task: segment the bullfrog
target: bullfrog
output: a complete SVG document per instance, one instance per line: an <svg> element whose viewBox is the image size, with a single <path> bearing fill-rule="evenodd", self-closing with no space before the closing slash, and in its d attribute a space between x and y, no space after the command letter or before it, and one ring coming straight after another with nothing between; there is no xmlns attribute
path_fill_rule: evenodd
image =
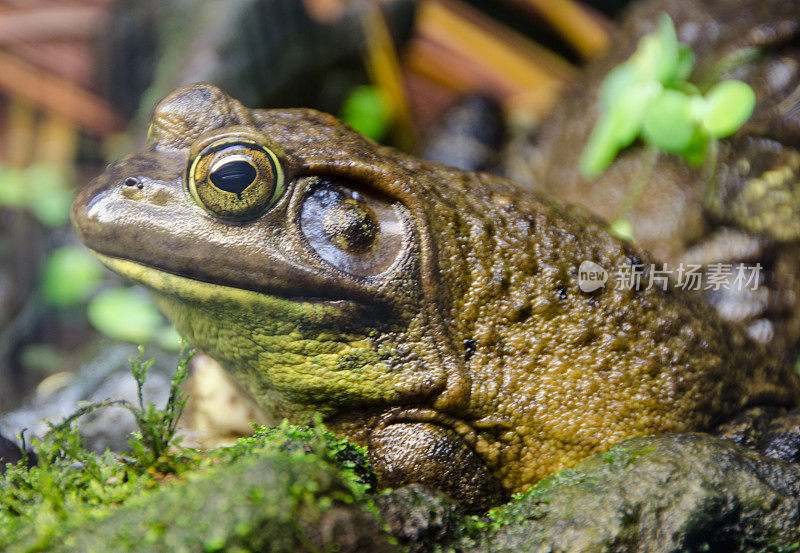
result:
<svg viewBox="0 0 800 553"><path fill-rule="evenodd" d="M163 312L190 342L220 361L272 419L304 424L321 419L330 430L366 447L372 465L384 487L419 482L442 490L477 512L627 437L708 429L752 405L794 406L800 398L800 376L736 327L721 320L707 305L662 286L580 286L578 270L585 262L646 277L652 255L607 231L605 222L581 209L561 204L497 176L447 168L372 142L329 115L309 109L249 109L209 83L180 87L158 103L150 119L147 147L114 163L80 192L71 211L77 235L107 267L146 286Z"/></svg>
<svg viewBox="0 0 800 553"><path fill-rule="evenodd" d="M608 55L586 67L580 79L567 91L536 137L535 148L513 147L522 160L509 165L509 176L567 202L583 205L609 221L624 219L632 225L634 240L674 270L679 266L759 265L763 268L759 290L730 290L722 287L699 292L726 319L745 325L751 336L791 362L800 354L800 199L800 129L797 116L800 102L800 2L780 0L650 0L633 4L623 18ZM691 47L698 61L690 79L702 92L724 79L737 79L750 84L758 98L753 116L738 132L719 142L704 165L693 169L676 155L660 153L655 157L639 142L624 150L606 172L594 179L583 178L578 170L579 159L599 114L598 91L609 70L628 59L643 36L653 32L662 13L667 13L675 23L679 40Z"/></svg>

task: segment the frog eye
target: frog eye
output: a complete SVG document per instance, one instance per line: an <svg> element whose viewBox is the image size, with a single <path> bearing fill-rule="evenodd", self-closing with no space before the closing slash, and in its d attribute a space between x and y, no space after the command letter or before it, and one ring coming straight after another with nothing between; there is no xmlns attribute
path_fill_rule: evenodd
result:
<svg viewBox="0 0 800 553"><path fill-rule="evenodd" d="M282 169L276 155L269 149L255 141L243 138L225 137L205 145L199 152L190 156L187 178L187 185L190 193L198 204L212 214L220 218L234 220L247 220L256 218L275 203L280 197L284 189Z"/></svg>
<svg viewBox="0 0 800 553"><path fill-rule="evenodd" d="M406 215L403 207L384 198L360 191L341 181L320 178L315 180L302 202L299 219L300 227L308 245L325 261L346 272L359 276L372 276L386 271L402 253L406 228Z"/></svg>

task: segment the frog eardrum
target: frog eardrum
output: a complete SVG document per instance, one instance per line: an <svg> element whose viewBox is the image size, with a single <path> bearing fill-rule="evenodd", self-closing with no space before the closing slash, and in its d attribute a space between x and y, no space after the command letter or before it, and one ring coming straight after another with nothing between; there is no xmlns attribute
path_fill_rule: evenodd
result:
<svg viewBox="0 0 800 553"><path fill-rule="evenodd" d="M216 217L232 220L250 220L259 216L279 199L285 187L283 172L278 158L274 152L265 146L263 138L252 133L233 129L223 134L219 134L197 142L191 149L185 182L191 195L199 205Z"/></svg>
<svg viewBox="0 0 800 553"><path fill-rule="evenodd" d="M380 274L388 270L404 249L403 235L407 232L405 221L407 215L403 207L374 194L363 192L347 182L327 177L309 177L307 182L309 191L304 198L300 212L300 227L307 243L322 259L343 271L358 276L368 276Z"/></svg>

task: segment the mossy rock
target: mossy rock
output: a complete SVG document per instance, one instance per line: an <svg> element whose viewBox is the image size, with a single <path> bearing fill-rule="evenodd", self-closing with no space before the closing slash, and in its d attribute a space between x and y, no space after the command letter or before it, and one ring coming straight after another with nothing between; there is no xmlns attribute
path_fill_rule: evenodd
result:
<svg viewBox="0 0 800 553"><path fill-rule="evenodd" d="M229 448L207 454L179 475L165 478L144 474L117 504L72 506L54 525L55 511L46 501L30 510L51 512L44 520L25 512L29 524L15 529L17 540L8 541L7 524L14 519L7 509L0 516L0 548L11 553L38 551L61 552L125 551L170 552L318 551L365 552L399 551L452 553L521 552L672 552L800 552L800 466L771 459L727 441L698 433L632 439L551 477L483 517L467 516L445 495L414 485L376 496L371 493L370 474L361 451L320 432L289 427L262 432ZM0 494L8 494L8 479L0 479ZM8 472L19 476L20 467Z"/></svg>
<svg viewBox="0 0 800 553"><path fill-rule="evenodd" d="M335 468L310 455L281 455L271 452L244 458L225 466L212 469L181 484L167 487L157 492L133 498L109 517L97 523L88 524L78 532L72 533L49 551L70 552L146 551L154 553L229 551L245 552L268 551L280 552L321 551L393 551L365 500L359 500Z"/></svg>
<svg viewBox="0 0 800 553"><path fill-rule="evenodd" d="M685 552L779 552L800 551L800 465L770 459L758 453L721 439L702 434L686 434L631 439L572 468L544 480L508 504L491 511L487 531L453 544L446 551L473 552L509 552L534 551L538 553Z"/></svg>
<svg viewBox="0 0 800 553"><path fill-rule="evenodd" d="M107 454L88 467L88 458L71 444L64 444L62 457L53 461L53 455L39 455L52 460L26 472L21 465L11 468L0 482L0 550L9 553L41 551L82 553L115 551L170 552L240 552L395 551L388 535L382 532L371 497L367 493L372 479L361 450L320 431L285 426L272 430L265 429L231 448L220 449L205 455L189 450L172 462L176 474L160 474L151 470L138 475L128 465L131 461Z"/></svg>

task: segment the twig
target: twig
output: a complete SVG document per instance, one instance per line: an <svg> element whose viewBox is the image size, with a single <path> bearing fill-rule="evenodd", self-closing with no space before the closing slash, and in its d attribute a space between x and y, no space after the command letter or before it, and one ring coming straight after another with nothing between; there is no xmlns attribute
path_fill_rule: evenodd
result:
<svg viewBox="0 0 800 553"><path fill-rule="evenodd" d="M70 40L83 40L97 36L103 27L108 15L108 10L103 6L70 6L38 7L31 9L12 8L0 10L0 47L20 41L32 42L37 41Z"/></svg>
<svg viewBox="0 0 800 553"><path fill-rule="evenodd" d="M532 10L538 13L585 59L593 59L603 54L607 49L610 41L609 26L599 15L590 11L579 3L572 0L502 0L508 4L526 10Z"/></svg>
<svg viewBox="0 0 800 553"><path fill-rule="evenodd" d="M0 51L0 88L10 94L27 100L33 104L62 116L89 130L103 135L118 131L125 127L125 120L118 115L104 99L89 91L77 86L63 78L48 73L4 51Z"/></svg>

